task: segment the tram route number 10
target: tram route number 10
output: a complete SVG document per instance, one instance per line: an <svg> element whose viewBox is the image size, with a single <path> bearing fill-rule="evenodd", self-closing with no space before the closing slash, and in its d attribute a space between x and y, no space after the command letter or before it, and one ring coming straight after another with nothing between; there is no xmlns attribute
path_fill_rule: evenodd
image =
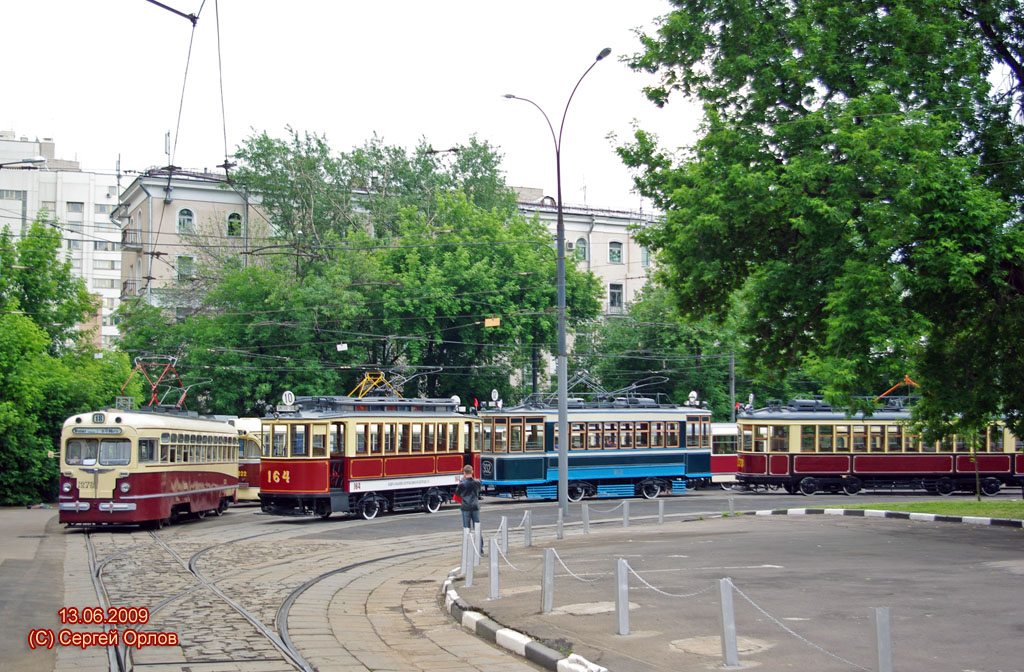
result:
<svg viewBox="0 0 1024 672"><path fill-rule="evenodd" d="M268 474L268 481L276 484L281 482L290 483L290 470L271 470Z"/></svg>

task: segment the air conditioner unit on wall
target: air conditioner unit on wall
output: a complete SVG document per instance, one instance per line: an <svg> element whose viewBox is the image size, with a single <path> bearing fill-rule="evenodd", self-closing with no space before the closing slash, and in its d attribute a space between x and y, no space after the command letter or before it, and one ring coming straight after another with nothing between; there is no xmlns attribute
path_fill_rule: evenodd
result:
<svg viewBox="0 0 1024 672"><path fill-rule="evenodd" d="M565 241L565 249L568 253L569 252L573 251L575 248L575 243L571 241Z"/></svg>

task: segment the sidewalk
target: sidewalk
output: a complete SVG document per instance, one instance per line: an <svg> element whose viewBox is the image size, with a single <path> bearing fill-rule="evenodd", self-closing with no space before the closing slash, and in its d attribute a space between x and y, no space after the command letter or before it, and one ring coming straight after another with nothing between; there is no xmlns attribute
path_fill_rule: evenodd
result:
<svg viewBox="0 0 1024 672"><path fill-rule="evenodd" d="M499 557L500 599L490 600L490 557L475 568L472 588L462 578L451 583L460 604L534 640L565 657L572 652L614 672L711 669L722 667L719 579L732 579L740 666L766 669L875 670L877 665L873 618L875 606L890 608L895 668L902 670L962 669L1020 671L1024 646L1018 636L1024 620L1018 585L1024 570L1024 531L1005 527L875 517L828 515L776 515L665 522L592 524L589 536L578 526L566 528L564 540L555 540L550 529L543 538L535 528L533 547L525 549L521 532L510 533L508 558ZM618 635L616 559L625 558L630 568L628 634ZM545 548L555 548L553 610L542 614L541 575Z"/></svg>

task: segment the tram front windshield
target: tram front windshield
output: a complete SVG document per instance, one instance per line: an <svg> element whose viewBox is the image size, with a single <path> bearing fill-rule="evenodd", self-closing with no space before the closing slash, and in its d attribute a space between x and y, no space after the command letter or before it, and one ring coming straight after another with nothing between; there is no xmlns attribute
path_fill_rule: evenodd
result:
<svg viewBox="0 0 1024 672"><path fill-rule="evenodd" d="M92 466L98 463L107 466L120 466L129 465L131 458L131 442L126 439L70 439L66 444L65 459L66 464L71 465Z"/></svg>

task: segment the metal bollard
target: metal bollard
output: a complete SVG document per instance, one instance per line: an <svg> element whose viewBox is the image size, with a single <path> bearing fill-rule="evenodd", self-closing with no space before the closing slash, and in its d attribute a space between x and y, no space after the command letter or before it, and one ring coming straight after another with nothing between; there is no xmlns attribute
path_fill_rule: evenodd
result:
<svg viewBox="0 0 1024 672"><path fill-rule="evenodd" d="M470 561L468 555L470 551L469 540L470 537L469 528L463 528L461 561L460 564L460 573L465 576L467 569L467 567Z"/></svg>
<svg viewBox="0 0 1024 672"><path fill-rule="evenodd" d="M556 538L560 540L564 538L564 531L563 527L564 523L564 517L563 510L559 507L557 515Z"/></svg>
<svg viewBox="0 0 1024 672"><path fill-rule="evenodd" d="M507 516L502 516L501 525L501 547L502 553L507 555L508 551L508 520Z"/></svg>
<svg viewBox="0 0 1024 672"><path fill-rule="evenodd" d="M546 614L552 612L553 602L554 562L554 549L550 548L546 548L544 554L542 576L542 613Z"/></svg>
<svg viewBox="0 0 1024 672"><path fill-rule="evenodd" d="M583 534L589 534L590 530L589 503L583 503L582 506Z"/></svg>
<svg viewBox="0 0 1024 672"><path fill-rule="evenodd" d="M623 527L629 527L629 509L630 501L623 501Z"/></svg>
<svg viewBox="0 0 1024 672"><path fill-rule="evenodd" d="M623 558L618 558L616 565L616 586L617 584L616 596L617 634L622 635L628 635L630 631L629 628L629 603L628 568L627 561Z"/></svg>
<svg viewBox="0 0 1024 672"><path fill-rule="evenodd" d="M477 567L480 563L480 555L479 551L482 547L482 523L475 523L475 531L473 543L472 554L473 561L471 564Z"/></svg>
<svg viewBox="0 0 1024 672"><path fill-rule="evenodd" d="M735 514L734 497L729 495L728 499L729 507L729 514L730 516L734 516Z"/></svg>
<svg viewBox="0 0 1024 672"><path fill-rule="evenodd" d="M658 500L658 523L663 525L664 521L664 507L665 503L664 500Z"/></svg>
<svg viewBox="0 0 1024 672"><path fill-rule="evenodd" d="M495 600L499 599L499 577L498 552L498 542L493 537L490 541L490 555L489 562L490 584L490 599Z"/></svg>
<svg viewBox="0 0 1024 672"><path fill-rule="evenodd" d="M892 672L892 644L890 624L890 615L888 607L873 608L874 632L878 663L877 672Z"/></svg>
<svg viewBox="0 0 1024 672"><path fill-rule="evenodd" d="M528 548L532 546L532 532L531 528L532 524L532 510L526 510L524 517L524 547Z"/></svg>
<svg viewBox="0 0 1024 672"><path fill-rule="evenodd" d="M720 613L721 635L721 647L724 667L739 667L734 605L731 580L727 578L719 579L719 588L721 609Z"/></svg>
<svg viewBox="0 0 1024 672"><path fill-rule="evenodd" d="M465 586L468 588L473 586L474 567L479 562L479 558L476 557L475 546L468 549L469 554L477 561L470 560L467 564L465 575ZM473 544L472 538L470 538L469 544Z"/></svg>

